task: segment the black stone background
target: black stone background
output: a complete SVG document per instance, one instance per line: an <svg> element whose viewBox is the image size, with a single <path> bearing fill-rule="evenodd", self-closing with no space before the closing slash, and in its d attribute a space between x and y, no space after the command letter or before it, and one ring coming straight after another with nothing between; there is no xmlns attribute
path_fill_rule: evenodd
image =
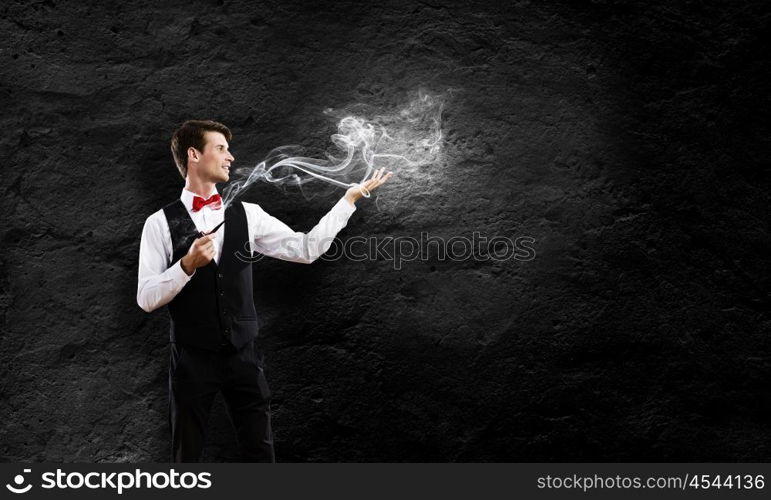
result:
<svg viewBox="0 0 771 500"><path fill-rule="evenodd" d="M387 211L364 199L341 236L441 236L532 236L537 257L530 262L412 261L396 271L390 261L319 261L308 267L265 258L255 265L255 293L274 404L275 447L279 461L770 461L769 222L769 9L766 2L375 2L119 2L5 1L0 8L2 196L0 457L5 461L168 461L167 386L167 316L163 310L146 315L135 302L139 237L146 216L177 196L182 186L167 147L172 130L186 118L212 118L231 126L236 165L256 164L269 149L282 144L326 145L334 126L321 111L361 102L377 107L401 102L408 91L456 89L446 107L444 159L419 171L405 170L380 190L381 201L397 201ZM243 195L299 230L309 230L343 192L307 199L262 183ZM235 435L219 398L212 416L207 461L233 460Z"/></svg>

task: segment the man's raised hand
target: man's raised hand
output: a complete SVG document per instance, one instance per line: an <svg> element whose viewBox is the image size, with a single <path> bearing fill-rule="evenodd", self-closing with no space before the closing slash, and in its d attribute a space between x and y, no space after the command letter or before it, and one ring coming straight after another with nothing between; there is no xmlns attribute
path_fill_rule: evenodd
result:
<svg viewBox="0 0 771 500"><path fill-rule="evenodd" d="M384 168L381 168L373 172L372 176L365 182L352 187L347 190L345 197L349 202L353 204L359 199L363 197L365 193L369 194L390 179L394 173L390 171L384 174Z"/></svg>

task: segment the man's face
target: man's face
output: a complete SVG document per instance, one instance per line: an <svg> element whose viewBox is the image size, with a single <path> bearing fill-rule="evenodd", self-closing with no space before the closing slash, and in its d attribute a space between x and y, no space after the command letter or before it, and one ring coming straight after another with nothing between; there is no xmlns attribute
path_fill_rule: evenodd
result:
<svg viewBox="0 0 771 500"><path fill-rule="evenodd" d="M205 143L203 152L194 151L194 157L189 163L189 168L195 169L196 175L202 180L217 183L229 181L229 170L234 158L229 151L229 146L223 134L219 132L208 131L204 133Z"/></svg>

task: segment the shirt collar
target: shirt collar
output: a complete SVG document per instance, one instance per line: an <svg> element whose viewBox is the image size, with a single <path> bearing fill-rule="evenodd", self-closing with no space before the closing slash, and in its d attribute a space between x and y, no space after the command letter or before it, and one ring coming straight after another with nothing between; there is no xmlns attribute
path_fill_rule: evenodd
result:
<svg viewBox="0 0 771 500"><path fill-rule="evenodd" d="M195 197L200 195L188 190L183 188L180 198L188 212L192 211L193 201ZM207 199L218 192L215 186L209 194L203 199Z"/></svg>

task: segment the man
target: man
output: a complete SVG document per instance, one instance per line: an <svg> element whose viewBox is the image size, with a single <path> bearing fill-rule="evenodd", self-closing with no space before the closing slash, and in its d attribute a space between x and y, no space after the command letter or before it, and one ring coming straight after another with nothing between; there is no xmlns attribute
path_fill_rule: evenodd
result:
<svg viewBox="0 0 771 500"><path fill-rule="evenodd" d="M235 202L225 210L215 185L229 180L229 170L235 159L228 149L232 134L227 127L217 121L187 121L172 135L171 148L175 163L186 183L180 198L148 217L144 226L140 247L137 300L140 307L148 313L168 303L170 318L169 416L172 435L171 462L199 462L203 450L209 413L216 394L221 391L236 432L243 461L275 461L270 419L270 391L264 374L263 355L253 347L258 328L253 298L251 262L236 255L246 248L275 258L310 264L327 251L333 238L347 223L363 190L373 191L392 176L380 169L360 187L351 187L309 233L295 232L282 222L268 214L258 204ZM224 224L207 236L200 235L211 230L225 220Z"/></svg>

